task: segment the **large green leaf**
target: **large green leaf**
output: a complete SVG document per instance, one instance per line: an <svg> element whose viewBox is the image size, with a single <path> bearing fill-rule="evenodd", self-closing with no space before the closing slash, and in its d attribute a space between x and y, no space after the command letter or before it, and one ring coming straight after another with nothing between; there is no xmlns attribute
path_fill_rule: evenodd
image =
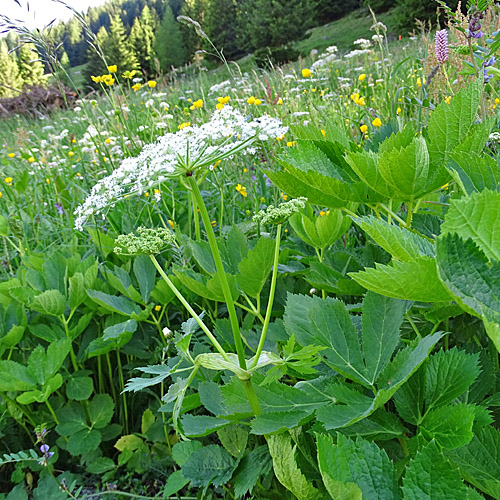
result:
<svg viewBox="0 0 500 500"><path fill-rule="evenodd" d="M457 465L464 479L485 493L498 500L500 500L500 431L490 426L476 430L473 438L467 446L447 452L447 456Z"/></svg>
<svg viewBox="0 0 500 500"><path fill-rule="evenodd" d="M270 453L273 460L273 466L275 474L280 483L291 492L299 500L321 500L322 496L321 492L313 486L313 485L302 473L296 464L295 457L296 446L292 446L290 437L286 435L270 435L266 437Z"/></svg>
<svg viewBox="0 0 500 500"><path fill-rule="evenodd" d="M156 277L156 268L148 255L140 255L134 258L133 270L138 283L141 296L144 303L148 302L152 291L155 285Z"/></svg>
<svg viewBox="0 0 500 500"><path fill-rule="evenodd" d="M87 293L92 300L103 307L107 310L126 316L139 315L141 311L140 307L129 299L122 296L115 296L96 290L87 290Z"/></svg>
<svg viewBox="0 0 500 500"><path fill-rule="evenodd" d="M436 260L430 257L419 257L410 262L392 261L390 265L376 264L376 268L367 268L363 271L349 274L354 280L367 289L386 296L401 299L426 302L448 302L451 298L450 294L440 281L437 274Z"/></svg>
<svg viewBox="0 0 500 500"><path fill-rule="evenodd" d="M467 498L466 488L460 477L460 475L442 455L439 451L435 442L431 442L424 449L417 453L416 457L412 460L407 468L403 481L403 491L405 500L462 500Z"/></svg>
<svg viewBox="0 0 500 500"><path fill-rule="evenodd" d="M357 151L353 152L349 152L346 156L346 160L359 177L363 180L365 184L375 191L383 198L389 198L393 195L393 191L381 174L378 168L378 155L370 151Z"/></svg>
<svg viewBox="0 0 500 500"><path fill-rule="evenodd" d="M420 257L434 257L435 253L434 246L430 241L407 229L386 222L373 216L362 216L364 217L353 218L353 221L375 241L379 245L385 250L392 255L394 259L406 262L413 262Z"/></svg>
<svg viewBox="0 0 500 500"><path fill-rule="evenodd" d="M500 182L500 170L497 161L494 157L487 155L480 155L476 153L461 152L460 154L455 153L451 155L451 159L447 166L447 168L457 183L462 189L466 195L470 195L475 192L480 192L484 190L496 190Z"/></svg>
<svg viewBox="0 0 500 500"><path fill-rule="evenodd" d="M32 352L28 361L28 368L30 372L39 385L43 386L47 380L54 376L58 371L69 353L70 347L70 341L67 339L64 339L51 343L45 351L41 345L37 346Z"/></svg>
<svg viewBox="0 0 500 500"><path fill-rule="evenodd" d="M32 309L41 313L54 316L59 316L63 314L65 310L66 304L66 298L60 291L55 289L51 289L44 292L36 296L31 306Z"/></svg>
<svg viewBox="0 0 500 500"><path fill-rule="evenodd" d="M257 242L253 249L249 251L246 257L239 263L238 268L240 273L236 277L237 283L241 290L251 297L255 297L259 295L272 268L274 254L275 242L269 238L261 237Z"/></svg>
<svg viewBox="0 0 500 500"><path fill-rule="evenodd" d="M468 197L456 200L452 200L444 222L441 227L441 233L443 236L449 233L456 233L465 240L471 238L490 260L500 260L500 232L496 230L497 222L500 216L500 192L485 190L479 193L474 193Z"/></svg>
<svg viewBox="0 0 500 500"><path fill-rule="evenodd" d="M465 351L459 350L456 347L447 351L442 350L431 356L425 368L425 382L424 399L427 411L434 407L448 404L461 395L469 388L478 376L480 372L478 360L480 354L467 354Z"/></svg>
<svg viewBox="0 0 500 500"><path fill-rule="evenodd" d="M270 470L272 466L272 461L267 446L263 445L255 448L241 460L232 479L234 485L236 498L240 498L248 492L251 492L260 477L266 475Z"/></svg>
<svg viewBox="0 0 500 500"><path fill-rule="evenodd" d="M330 436L317 435L318 461L324 484L334 500L362 500L362 498L377 500L401 500L401 495L393 462L388 458L387 454L376 445L359 437L354 441L341 434L337 434L337 441L335 445Z"/></svg>
<svg viewBox="0 0 500 500"><path fill-rule="evenodd" d="M426 440L434 440L441 447L447 449L452 449L461 447L469 443L473 436L472 429L475 417L475 411L473 405L460 404L452 406L453 405L442 406L427 412L419 427L419 431Z"/></svg>
<svg viewBox="0 0 500 500"><path fill-rule="evenodd" d="M221 486L229 481L236 467L237 463L233 457L225 450L221 447L216 445L208 445L192 453L187 460L182 466L182 474L186 479L190 480L192 486L203 487L210 485Z"/></svg>

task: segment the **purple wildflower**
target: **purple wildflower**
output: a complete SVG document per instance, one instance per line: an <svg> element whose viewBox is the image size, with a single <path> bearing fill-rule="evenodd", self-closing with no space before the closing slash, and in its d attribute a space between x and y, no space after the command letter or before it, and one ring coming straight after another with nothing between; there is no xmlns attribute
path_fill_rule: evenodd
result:
<svg viewBox="0 0 500 500"><path fill-rule="evenodd" d="M468 27L467 34L468 38L474 38L478 39L483 37L483 33L481 30L482 24L481 26L480 19L476 17L472 17L472 18L469 23L469 29Z"/></svg>
<svg viewBox="0 0 500 500"><path fill-rule="evenodd" d="M50 446L46 444L42 444L40 447L40 451L41 451L43 455L39 461L37 462L41 465L47 466L48 465L48 461L54 454L55 453L48 450L50 450Z"/></svg>
<svg viewBox="0 0 500 500"><path fill-rule="evenodd" d="M63 208L61 204L57 203L55 203L55 208L57 209L58 213L62 215L63 213Z"/></svg>
<svg viewBox="0 0 500 500"><path fill-rule="evenodd" d="M448 57L448 35L447 30L444 29L436 32L435 41L435 55L438 63L443 64L447 61Z"/></svg>
<svg viewBox="0 0 500 500"><path fill-rule="evenodd" d="M496 59L493 55L489 60L484 62L482 65L484 76L484 82L487 83L492 79L494 75L488 72L488 67L492 66L496 63Z"/></svg>

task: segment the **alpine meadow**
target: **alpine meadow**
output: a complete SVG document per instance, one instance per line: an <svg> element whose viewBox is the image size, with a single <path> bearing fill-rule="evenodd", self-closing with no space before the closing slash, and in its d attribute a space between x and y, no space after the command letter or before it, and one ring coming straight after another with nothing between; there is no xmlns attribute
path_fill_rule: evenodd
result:
<svg viewBox="0 0 500 500"><path fill-rule="evenodd" d="M500 500L500 64L500 6L492 0L364 0L104 0L97 6L83 0L1 0L0 22L0 500ZM26 20L36 9L67 13L43 26L29 27Z"/></svg>

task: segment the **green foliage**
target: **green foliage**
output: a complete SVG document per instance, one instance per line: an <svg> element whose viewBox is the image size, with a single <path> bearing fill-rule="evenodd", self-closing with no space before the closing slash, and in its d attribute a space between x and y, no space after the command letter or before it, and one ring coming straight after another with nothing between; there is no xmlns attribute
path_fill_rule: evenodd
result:
<svg viewBox="0 0 500 500"><path fill-rule="evenodd" d="M156 58L159 60L162 71L168 72L172 66L177 67L186 62L188 59L185 49L184 43L179 24L176 20L169 5L168 4L155 36L155 41L153 47Z"/></svg>

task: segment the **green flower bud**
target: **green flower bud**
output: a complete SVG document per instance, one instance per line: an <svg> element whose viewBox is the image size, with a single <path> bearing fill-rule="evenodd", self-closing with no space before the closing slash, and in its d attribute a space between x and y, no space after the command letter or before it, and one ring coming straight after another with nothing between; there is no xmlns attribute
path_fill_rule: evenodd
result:
<svg viewBox="0 0 500 500"><path fill-rule="evenodd" d="M174 242L175 238L173 233L167 229L161 228L154 229L139 227L136 234L132 233L120 235L116 238L114 252L118 254L127 255L147 255L159 253L168 245Z"/></svg>
<svg viewBox="0 0 500 500"><path fill-rule="evenodd" d="M280 204L276 207L271 205L265 210L261 210L253 216L253 221L263 224L280 224L286 221L289 217L298 212L305 207L307 198L303 197L300 197Z"/></svg>

